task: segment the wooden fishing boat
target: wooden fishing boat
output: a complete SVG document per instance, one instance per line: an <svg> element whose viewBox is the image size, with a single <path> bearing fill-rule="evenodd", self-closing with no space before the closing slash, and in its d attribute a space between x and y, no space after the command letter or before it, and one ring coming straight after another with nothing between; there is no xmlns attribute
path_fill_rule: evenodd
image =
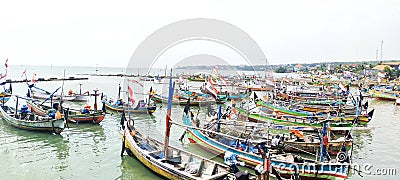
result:
<svg viewBox="0 0 400 180"><path fill-rule="evenodd" d="M211 103L215 103L215 100L211 99L209 99L205 100L201 98L202 99L200 99L197 98L190 101L192 107L193 106L202 106L207 105ZM157 103L162 103L166 104L168 99L167 97L156 94L154 94L153 96L152 94L151 100L152 100ZM187 99L183 99L178 97L176 97L172 99L172 104L179 105L185 105L187 101Z"/></svg>
<svg viewBox="0 0 400 180"><path fill-rule="evenodd" d="M51 117L47 116L41 116L30 113L25 110L24 111L26 112L18 113L16 109L8 106L7 106L2 105L0 109L1 118L10 125L15 127L21 129L36 131L52 132L53 133L59 134L64 130L65 120L64 118L55 119Z"/></svg>
<svg viewBox="0 0 400 180"><path fill-rule="evenodd" d="M184 115L183 121L186 128L186 136L190 142L198 145L205 150L220 156L227 152L229 152L238 155L238 159L246 163L246 165L253 167L264 163L264 161L255 149L254 147L257 142L252 142L245 139L239 139L238 137L220 136L218 133L208 132L208 135L202 130L193 126L191 121L185 113ZM296 174L302 179L346 179L348 172L349 161L346 162L342 159L335 160L331 162L318 162L310 159L302 158L296 155L287 153L283 154L271 155L270 165L279 171L281 176L288 178ZM241 141L248 145L244 148L238 148L237 143Z"/></svg>
<svg viewBox="0 0 400 180"><path fill-rule="evenodd" d="M291 110L286 108L273 105L267 102L259 101L256 102L257 107L261 107L261 110L274 112L277 114L285 114L294 116L305 117L309 117L316 116L316 114L311 112L299 110ZM366 125L372 118L374 111L375 110L371 110L371 111L365 114L358 115L358 123L362 125ZM340 116L336 117L332 116L331 119L335 121L352 121L354 120L354 116Z"/></svg>
<svg viewBox="0 0 400 180"><path fill-rule="evenodd" d="M139 114L150 114L154 113L156 109L156 105L147 105L143 100L139 102L137 106L135 107L127 107L122 100L123 99L120 99L115 102L114 102L111 100L103 99L102 101L107 109L109 109L118 112L123 112L124 110L127 112Z"/></svg>
<svg viewBox="0 0 400 180"><path fill-rule="evenodd" d="M68 118L69 116L68 121L70 121L76 123L89 123L98 124L103 120L105 116L105 112L96 110L90 110L90 106L89 108L84 108L80 110L69 109ZM46 116L48 111L51 109L57 109L58 103L54 103L55 107L51 107L43 105L40 105L30 100L31 101L25 101L27 102L27 106L29 107L31 111L43 116Z"/></svg>
<svg viewBox="0 0 400 180"><path fill-rule="evenodd" d="M12 94L13 93L7 92L3 92L1 93L0 94L0 103L4 104L5 103L9 100Z"/></svg>
<svg viewBox="0 0 400 180"><path fill-rule="evenodd" d="M264 123L270 122L276 124L290 126L297 126L310 127L321 128L321 124L318 121L318 119L314 119L296 118L293 116L277 116L271 115L273 116L267 116L261 113L252 113L248 114L246 110L238 108L237 107L238 114L238 118L243 120L247 120L251 122L255 122ZM351 123L349 122L331 122L331 126L334 127L351 127Z"/></svg>

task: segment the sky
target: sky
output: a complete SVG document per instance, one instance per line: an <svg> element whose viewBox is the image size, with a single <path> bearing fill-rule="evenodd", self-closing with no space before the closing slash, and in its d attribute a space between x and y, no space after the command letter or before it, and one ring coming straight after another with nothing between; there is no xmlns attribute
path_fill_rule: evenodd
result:
<svg viewBox="0 0 400 180"><path fill-rule="evenodd" d="M276 1L261 0L253 1L210 0L196 1L180 1L176 0L160 1L148 0L144 1L120 0L109 1L95 0L71 0L67 1L51 0L40 0L32 1L24 0L6 1L2 0L0 4L0 62L7 59L10 65L96 66L105 67L126 67L134 51L146 37L161 28L171 23L192 18L207 18L220 20L231 24L241 29L254 39L264 52L270 64L322 62L339 61L359 61L376 60L376 50L380 48L383 40L383 60L400 59L400 1L394 0L364 0L352 1L346 0L326 1L314 0L290 1L286 0ZM202 42L189 42L173 48L162 57L163 61L159 67L163 67L173 58L185 58L182 54L190 56L207 52L211 54L221 54L222 58L234 59L232 52L221 45L212 45Z"/></svg>

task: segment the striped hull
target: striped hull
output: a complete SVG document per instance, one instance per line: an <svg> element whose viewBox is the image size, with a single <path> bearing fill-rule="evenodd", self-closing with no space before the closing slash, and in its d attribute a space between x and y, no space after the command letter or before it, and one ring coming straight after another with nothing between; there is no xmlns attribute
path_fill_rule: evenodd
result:
<svg viewBox="0 0 400 180"><path fill-rule="evenodd" d="M121 106L114 105L109 103L109 102L103 100L102 102L103 102L106 108L117 112L121 112L125 110L125 112L128 112L138 114L151 114L155 112L156 108L156 106L152 106L145 108L137 109L129 108L125 108L125 109Z"/></svg>
<svg viewBox="0 0 400 180"><path fill-rule="evenodd" d="M170 164L163 162L164 158L155 158L154 155L156 153L158 154L163 151L153 149L152 151L143 149L139 146L144 144L138 144L128 132L121 130L120 133L122 139L124 139L124 132L125 134L125 147L129 149L133 156L149 169L155 173L167 179L171 179L175 180L182 179L188 179L192 180L199 179L223 179L227 176L228 172L228 167L223 165L190 153L173 147L168 148L171 152L172 155L175 152L181 156L182 160L186 159L191 162L202 161L204 162L204 168L213 168L213 174L206 174L203 170L200 176L188 173L188 172ZM163 147L163 143L158 142L157 148L160 149ZM148 137L146 141L156 141ZM135 136L140 136L139 132L136 132Z"/></svg>
<svg viewBox="0 0 400 180"><path fill-rule="evenodd" d="M313 116L310 112L304 112L306 111L300 112L288 110L282 108L276 107L272 105L267 103L257 102L257 106L259 107L263 107L260 109L265 110L271 110L277 113L278 114L284 114L289 115L302 117ZM348 117L331 117L332 120L337 121L348 121L350 122L354 120L354 117L350 116L346 116ZM372 119L368 117L363 115L364 116L358 116L358 120L359 124L364 125L365 125Z"/></svg>

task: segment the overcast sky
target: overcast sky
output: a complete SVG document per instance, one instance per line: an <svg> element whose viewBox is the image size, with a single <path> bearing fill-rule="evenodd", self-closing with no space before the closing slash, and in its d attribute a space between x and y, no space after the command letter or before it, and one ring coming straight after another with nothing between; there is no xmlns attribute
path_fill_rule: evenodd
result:
<svg viewBox="0 0 400 180"><path fill-rule="evenodd" d="M347 0L325 1L318 0L312 1L297 0L291 1L248 1L234 2L230 0L174 1L176 0L160 1L149 0L136 2L129 0L125 1L77 0L61 1L57 0L13 1L0 1L0 62L9 59L9 64L16 65L22 64L43 65L68 65L125 67L137 46L149 35L164 26L177 21L194 18L208 18L221 20L233 24L249 34L260 46L266 55L270 64L307 62L347 61L374 60L376 51L383 39L383 59L400 59L400 1L396 0L375 1L369 0L351 1ZM194 49L192 55L199 53ZM173 53L169 53L169 57L174 57Z"/></svg>

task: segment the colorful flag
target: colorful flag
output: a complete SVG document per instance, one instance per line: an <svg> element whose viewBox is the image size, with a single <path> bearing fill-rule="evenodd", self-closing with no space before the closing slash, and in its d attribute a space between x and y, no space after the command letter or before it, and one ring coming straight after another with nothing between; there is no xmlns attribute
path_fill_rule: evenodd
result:
<svg viewBox="0 0 400 180"><path fill-rule="evenodd" d="M275 86L275 83L268 79L266 79L266 84L271 86Z"/></svg>
<svg viewBox="0 0 400 180"><path fill-rule="evenodd" d="M143 86L144 85L139 82L135 80L129 80L129 79L126 81L139 84L142 88Z"/></svg>
<svg viewBox="0 0 400 180"><path fill-rule="evenodd" d="M135 99L133 97L133 91L129 85L128 84L128 88L129 98L132 103L132 105L135 104Z"/></svg>
<svg viewBox="0 0 400 180"><path fill-rule="evenodd" d="M214 86L213 82L212 82L211 78L208 78L208 81L205 88L207 93L208 93L214 97L216 99L218 96L218 92Z"/></svg>
<svg viewBox="0 0 400 180"><path fill-rule="evenodd" d="M23 77L25 75L26 77L26 70L28 69L25 69L22 73L21 77Z"/></svg>
<svg viewBox="0 0 400 180"><path fill-rule="evenodd" d="M36 73L33 73L32 80L33 85L35 83L35 79Z"/></svg>

